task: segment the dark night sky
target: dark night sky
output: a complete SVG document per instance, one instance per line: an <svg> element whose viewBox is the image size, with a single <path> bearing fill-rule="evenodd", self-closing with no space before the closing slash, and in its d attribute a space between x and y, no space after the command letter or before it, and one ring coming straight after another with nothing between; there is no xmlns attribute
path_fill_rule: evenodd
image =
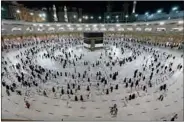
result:
<svg viewBox="0 0 184 122"><path fill-rule="evenodd" d="M81 8L83 9L83 13L90 14L94 14L94 15L98 13L98 14L101 13L101 14L106 11L106 7L108 2L106 1L24 1L20 1L17 3L24 4L26 7L31 8L38 8L51 6L54 4L57 6L62 6L67 5L65 6L72 7ZM136 13L141 14L143 14L147 11L149 11L149 13L153 13L157 11L159 8L163 8L163 11L168 13L174 5L175 6L179 6L180 10L182 9L183 11L184 2L180 1L149 1L151 2L143 1L137 1L136 12ZM111 1L111 5L113 6L112 11L117 12L122 10L122 6L124 2L122 1ZM125 1L129 3L129 13L133 12L132 11L133 2Z"/></svg>

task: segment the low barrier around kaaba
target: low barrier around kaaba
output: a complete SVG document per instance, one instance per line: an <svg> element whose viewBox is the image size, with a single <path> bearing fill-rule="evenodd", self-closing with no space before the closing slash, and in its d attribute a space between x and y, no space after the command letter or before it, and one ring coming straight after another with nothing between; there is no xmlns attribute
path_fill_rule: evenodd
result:
<svg viewBox="0 0 184 122"><path fill-rule="evenodd" d="M103 47L103 38L85 38L84 41L85 39L84 43L84 47L92 51L100 49L104 48Z"/></svg>
<svg viewBox="0 0 184 122"><path fill-rule="evenodd" d="M99 49L102 49L103 47L103 33L84 33L84 47L92 51Z"/></svg>

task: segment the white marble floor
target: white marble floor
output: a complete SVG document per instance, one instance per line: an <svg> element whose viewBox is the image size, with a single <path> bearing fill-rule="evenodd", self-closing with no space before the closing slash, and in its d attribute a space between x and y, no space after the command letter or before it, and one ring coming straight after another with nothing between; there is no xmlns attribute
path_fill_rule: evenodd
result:
<svg viewBox="0 0 184 122"><path fill-rule="evenodd" d="M149 54L145 53L137 58L135 61L130 62L125 65L121 67L117 65L113 67L112 71L104 65L101 65L97 67L91 68L90 74L96 74L97 71L102 71L102 75L108 77L107 74L117 71L119 71L119 75L116 81L109 81L113 84L119 84L119 89L114 92L107 95L99 95L99 91L92 87L92 93L90 99L82 102L69 101L69 108L67 105L67 96L64 96L61 98L50 95L48 98L35 94L28 99L31 105L30 109L25 108L23 96L19 96L13 93L9 98L6 94L4 86L2 89L2 119L11 119L46 120L108 120L160 120L169 119L175 114L173 113L178 113L179 117L178 120L183 120L183 71L176 71L172 77L165 81L169 86L166 96L162 102L157 100L160 94L158 90L159 85L156 85L152 88L148 89L148 93L140 92L140 97L137 98L128 102L126 108L122 99L130 94L130 90L124 88L124 85L122 81L125 77L131 77L136 69L141 69L141 67L144 62L144 55L149 61ZM81 48L77 49L72 47L76 55L84 54L85 55L82 60L77 62L76 69L79 72L83 72L88 69L82 65L84 59L88 61L92 64L99 58L101 53L103 53L103 58L101 60L102 62L109 59L105 56L105 51L101 50L90 52L88 50ZM38 56L42 55L44 51L41 51L37 56L35 63L36 63L48 69L65 72L66 71L74 72L74 68L71 66L69 66L64 70L61 65L49 59L43 59ZM46 84L45 84L40 87L50 88L57 85L62 86L65 84L64 80L72 80L64 77L59 77L58 79L50 81ZM176 67L179 63L183 64L183 60L180 52L174 52L167 50L166 51L176 56L173 67ZM125 52L122 56L120 49L113 47L112 48L116 54L114 57L122 58L131 55L131 50L125 50ZM118 108L118 113L116 117L111 116L109 107L113 105L113 104L117 104ZM10 52L3 57L8 57L14 63L19 62L19 60L15 59L15 55L19 52ZM88 83L84 81L81 94L86 95L87 93L85 89ZM60 51L55 51L55 55L60 55ZM168 60L164 63L167 65L172 60ZM154 76L155 80L160 76ZM164 49L160 49L161 51L165 51ZM137 93L134 89L133 92ZM95 81L95 77L93 80Z"/></svg>

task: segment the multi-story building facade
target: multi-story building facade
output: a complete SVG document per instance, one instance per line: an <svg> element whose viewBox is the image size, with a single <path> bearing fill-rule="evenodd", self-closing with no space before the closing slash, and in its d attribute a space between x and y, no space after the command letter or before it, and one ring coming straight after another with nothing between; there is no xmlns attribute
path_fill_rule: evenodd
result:
<svg viewBox="0 0 184 122"><path fill-rule="evenodd" d="M53 7L49 7L48 9L47 7L46 13L46 17L47 15L48 22L54 22L54 12L52 8Z"/></svg>
<svg viewBox="0 0 184 122"><path fill-rule="evenodd" d="M18 8L18 6L14 3L12 3L8 1L9 2L2 2L1 9L1 18L3 19L18 20L19 18L20 17L16 15L16 11Z"/></svg>
<svg viewBox="0 0 184 122"><path fill-rule="evenodd" d="M107 8L105 13L100 14L96 13L92 15L92 14L89 13L85 14L81 8L76 8L74 7L70 8L66 6L57 6L56 4L56 10L53 9L52 5L50 5L50 7L42 9L43 10L33 9L29 9L22 5L15 2L8 2L4 1L2 2L1 15L1 19L16 20L26 21L31 22L58 22L79 23L122 23L135 22L140 21L140 22L161 20L168 19L172 19L181 18L184 16L183 13L184 11L174 10L176 11L170 11L170 13L163 13L165 12L157 13L157 12L150 14L151 13L146 14L138 15L135 10L135 3L134 5L132 13L128 13L129 5L128 3L124 3L122 6L122 11L116 12L112 12L112 8L113 8L110 2L108 2Z"/></svg>
<svg viewBox="0 0 184 122"><path fill-rule="evenodd" d="M137 17L134 15L137 15L133 13L130 15L128 15L123 12L105 12L104 15L104 23L124 23L137 21L136 20Z"/></svg>
<svg viewBox="0 0 184 122"><path fill-rule="evenodd" d="M74 7L70 9L68 8L67 7L67 12L65 13L64 9L64 7L60 7L62 6L58 7L58 13L57 11L58 21L61 22L66 22L65 18L65 14L66 14L67 14L67 19L69 23L75 23L79 22L79 18L80 18L76 8L74 8Z"/></svg>
<svg viewBox="0 0 184 122"><path fill-rule="evenodd" d="M25 7L24 5L16 3L17 2L8 2L4 1L3 3L2 1L2 7L1 12L2 14L1 19L17 20L32 22L42 22L46 21L45 17L46 16L42 14L46 14L43 11L34 9L32 10Z"/></svg>

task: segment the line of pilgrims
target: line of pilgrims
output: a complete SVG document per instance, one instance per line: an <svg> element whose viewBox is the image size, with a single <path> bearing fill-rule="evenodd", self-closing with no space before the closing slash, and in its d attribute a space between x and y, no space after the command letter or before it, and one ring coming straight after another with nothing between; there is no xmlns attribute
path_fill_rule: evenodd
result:
<svg viewBox="0 0 184 122"><path fill-rule="evenodd" d="M8 84L4 79L1 85L6 88L6 92L9 97L14 91L19 95L24 96L23 88L37 88L39 92L46 97L49 97L49 91L41 87L41 86L49 81L55 80L60 77L71 78L74 82L71 83L69 79L66 82L68 87L59 86L53 86L51 90L55 95L60 90L60 96L67 95L69 99L73 98L74 101L84 101L90 98L91 90L94 85L90 85L94 82L93 81L89 74L90 70L85 70L83 73L75 70L74 73L50 70L36 64L33 60L36 55L41 51L46 50L47 53L45 53L40 57L43 59L45 58L52 59L59 62L63 65L63 69L65 69L70 65L76 66L79 61L83 61L83 66L90 67L97 67L103 64L102 60L102 54L96 62L91 64L90 62L83 60L84 54L82 54L79 56L76 55L72 49L71 52L67 52L68 46L74 46L78 44L83 44L76 40L63 44L61 43L52 45L48 45L49 40L42 41L30 42L22 44L19 44L19 46L12 46L9 48L16 47L21 48L30 47L20 51L20 54L16 55L16 58L20 60L20 62L16 64L10 64L11 61L4 60L2 63L3 67L2 78L8 76L10 70L15 72L15 78L12 84ZM124 85L124 88L128 89L130 88L132 92L123 99L127 102L134 99L140 95L133 92L133 88L141 90L147 92L149 88L153 87L153 75L163 74L162 75L175 71L172 68L173 62L169 66L165 66L160 59L164 57L166 61L167 60L172 58L174 63L175 56L157 51L150 47L143 46L139 44L135 43L131 43L121 41L117 42L113 42L112 46L120 47L123 55L126 50L131 50L133 55L123 59L113 60L113 57L117 54L111 49L108 54L109 60L105 61L106 62L105 66L111 68L117 65L121 66L133 61L145 53L151 54L153 59L152 63L147 66L147 63L142 66L142 70L136 69L133 74L131 78L125 78L121 81ZM118 71L110 73L108 77L104 76L101 71L96 71L96 78L95 87L102 88L104 94L108 95L114 91L119 89L119 84L112 85L113 81L117 80L118 76L120 76ZM83 82L87 82L89 83L85 86L88 93L86 98L81 94L76 94L81 90L83 86ZM63 55L61 56L55 56L53 52L57 50L61 51ZM167 84L165 84L160 86L160 91L164 90L165 92L167 89ZM112 108L113 112L117 114L117 106ZM177 69L180 70L182 69L182 65L178 63ZM26 101L27 108L30 108L30 102ZM157 99L163 101L163 95ZM149 77L144 73L149 71ZM29 74L24 73L22 70L26 70ZM45 45L41 47L38 44ZM142 85L141 81L145 82ZM145 56L143 60L146 60ZM109 42L104 42L107 44ZM148 82L146 85L146 80ZM57 89L59 87L62 89ZM11 65L8 67L6 66Z"/></svg>

